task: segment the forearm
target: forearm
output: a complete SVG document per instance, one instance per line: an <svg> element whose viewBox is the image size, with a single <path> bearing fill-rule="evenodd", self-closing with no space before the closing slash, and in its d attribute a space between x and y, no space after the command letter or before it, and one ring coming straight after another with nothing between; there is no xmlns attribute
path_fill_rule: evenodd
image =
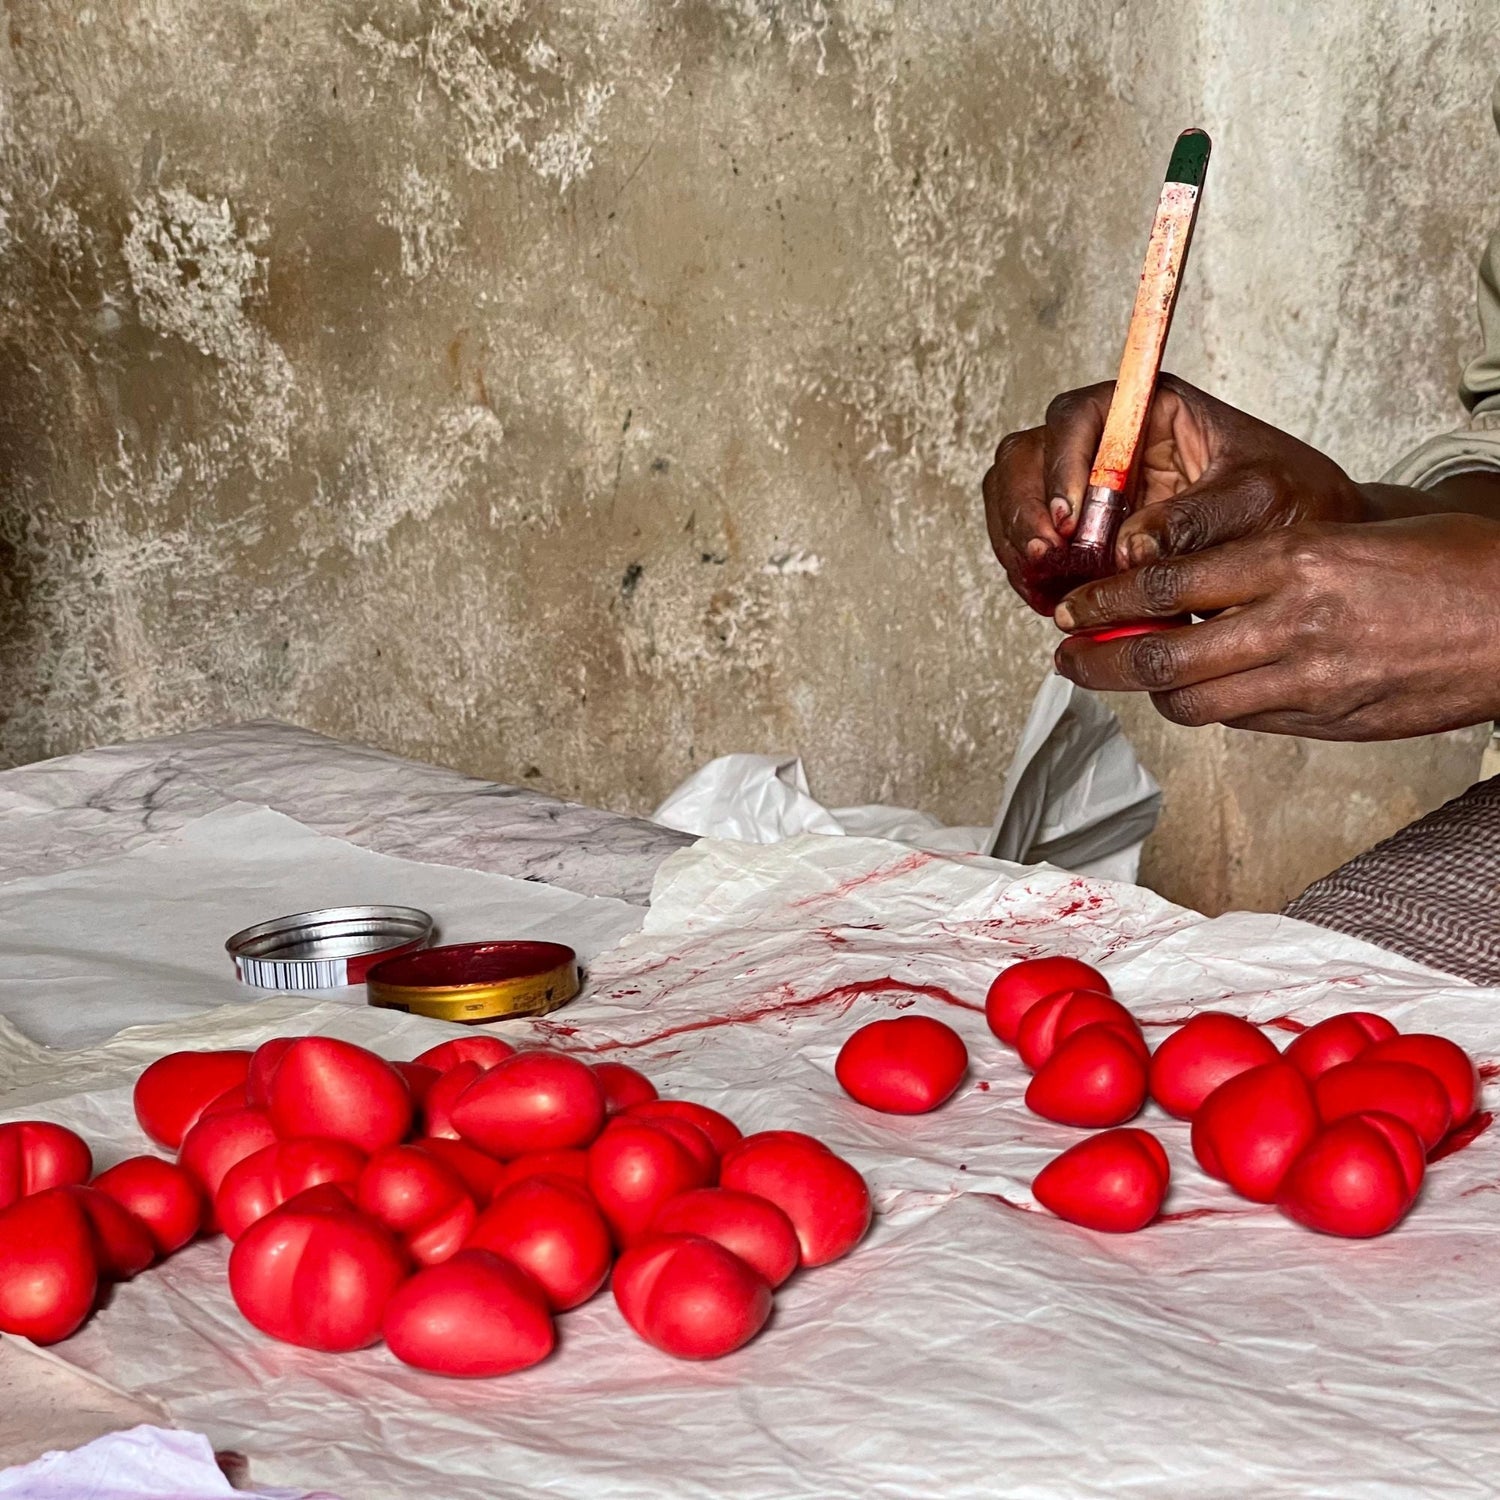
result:
<svg viewBox="0 0 1500 1500"><path fill-rule="evenodd" d="M1452 476L1425 490L1406 486L1376 483L1358 486L1367 506L1367 519L1372 521L1393 520L1440 514L1464 514L1500 521L1500 471L1476 470Z"/></svg>

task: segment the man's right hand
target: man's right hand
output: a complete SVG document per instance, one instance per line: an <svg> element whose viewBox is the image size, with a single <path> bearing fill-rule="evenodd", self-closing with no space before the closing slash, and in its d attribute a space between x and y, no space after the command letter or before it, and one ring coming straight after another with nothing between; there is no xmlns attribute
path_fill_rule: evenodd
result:
<svg viewBox="0 0 1500 1500"><path fill-rule="evenodd" d="M1371 518L1366 495L1334 461L1304 443L1170 375L1162 375L1146 423L1132 511L1119 530L1114 562L1121 571L1164 557L1187 554L1245 536L1303 522L1350 522ZM1113 381L1058 395L1049 406L1043 426L1010 434L1001 441L983 487L990 541L1013 586L1033 607L1048 613L1038 579L1045 576L1047 559L1063 551L1073 533L1113 390Z"/></svg>

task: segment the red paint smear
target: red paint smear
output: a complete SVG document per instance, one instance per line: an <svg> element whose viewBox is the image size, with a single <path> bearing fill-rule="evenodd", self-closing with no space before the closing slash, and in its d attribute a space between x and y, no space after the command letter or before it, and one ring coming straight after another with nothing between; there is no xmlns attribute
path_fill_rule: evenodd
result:
<svg viewBox="0 0 1500 1500"><path fill-rule="evenodd" d="M1044 1214L1048 1212L1039 1205L1017 1202L995 1192L974 1193L973 1196L989 1200L1013 1211L1030 1214Z"/></svg>
<svg viewBox="0 0 1500 1500"><path fill-rule="evenodd" d="M980 1080L976 1086L977 1090L986 1092L990 1091L991 1085L987 1080Z"/></svg>
<svg viewBox="0 0 1500 1500"><path fill-rule="evenodd" d="M644 1048L680 1035L759 1021L774 1016L850 1001L861 995L892 992L926 996L968 1011L983 1013L983 1004L962 999L943 987L887 978L845 984L802 999L781 999L751 1010L684 1023L647 1037L628 1041L614 1040L579 1049L587 1054Z"/></svg>
<svg viewBox="0 0 1500 1500"><path fill-rule="evenodd" d="M1477 1072L1480 1080L1488 1082L1500 1078L1500 1062L1492 1061L1478 1063Z"/></svg>
<svg viewBox="0 0 1500 1500"><path fill-rule="evenodd" d="M1192 1208L1159 1215L1153 1222L1162 1223L1190 1222L1218 1216L1238 1217L1257 1211L1253 1209L1240 1209L1209 1207Z"/></svg>
<svg viewBox="0 0 1500 1500"><path fill-rule="evenodd" d="M1254 1023L1264 1028L1272 1028L1296 1034L1304 1033L1309 1029L1308 1024L1292 1017L1283 1015L1261 1022Z"/></svg>
<svg viewBox="0 0 1500 1500"><path fill-rule="evenodd" d="M791 903L793 909L823 902L839 900L868 885L911 873L936 860L937 856L923 851L914 851L894 863L846 880L829 891L812 893Z"/></svg>
<svg viewBox="0 0 1500 1500"><path fill-rule="evenodd" d="M1428 1158L1429 1163L1440 1160L1465 1148L1488 1130L1493 1123L1494 1117L1491 1112L1482 1112L1477 1114L1465 1125L1453 1131L1430 1152Z"/></svg>

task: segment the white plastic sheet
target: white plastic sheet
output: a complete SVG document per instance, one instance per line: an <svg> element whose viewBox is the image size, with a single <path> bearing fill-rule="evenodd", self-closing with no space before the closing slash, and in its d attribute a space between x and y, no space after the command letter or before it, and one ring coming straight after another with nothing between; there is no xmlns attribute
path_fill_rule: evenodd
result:
<svg viewBox="0 0 1500 1500"><path fill-rule="evenodd" d="M992 826L949 826L921 811L883 805L827 808L813 796L801 758L741 753L714 758L679 785L656 810L652 820L668 828L717 838L769 843L804 833L881 837L935 852L984 853L1029 864L1046 862L1073 872L1133 881L1138 870L1141 848L1159 816L1161 797L1156 782L1138 761L1115 715L1096 697L1055 674L1047 676L1038 693L1005 779L999 809Z"/></svg>
<svg viewBox="0 0 1500 1500"><path fill-rule="evenodd" d="M1177 1174L1166 1221L1118 1239L1070 1227L1035 1209L1027 1184L1048 1158L1080 1136L1026 1112L1022 1069L973 1009L1003 963L1044 950L1098 961L1154 1039L1198 1005L1305 1023L1356 1006L1447 1034L1488 1060L1500 1045L1500 993L1467 987L1328 932L1264 915L1203 919L1137 889L983 859L938 857L868 840L805 837L771 847L703 842L663 866L645 929L596 961L589 994L531 1035L645 1068L667 1092L720 1106L746 1127L813 1130L867 1173L880 1211L872 1235L851 1257L788 1283L770 1329L743 1351L707 1366L673 1362L633 1338L606 1295L563 1319L560 1351L538 1369L495 1382L453 1383L403 1369L383 1348L332 1358L269 1343L242 1323L224 1287L224 1244L201 1243L117 1290L107 1310L51 1355L111 1386L159 1400L175 1420L249 1456L258 1482L328 1488L349 1497L690 1497L694 1500L963 1500L967 1497L1338 1495L1363 1499L1492 1495L1500 1458L1493 1371L1500 1346L1500 1155L1493 1132L1433 1168L1417 1211L1395 1235L1365 1244L1320 1238L1206 1180L1191 1163L1186 1127L1151 1110L1138 1122L1160 1133ZM108 1161L145 1145L130 1120L129 1085L141 1063L172 1045L247 1045L286 1029L330 1031L406 1057L446 1032L439 1023L328 1004L298 1013L286 998L118 1038L58 1063L17 1041L0 1052L14 1082L4 1115L41 1114L82 1128ZM843 1097L831 1074L836 1050L855 1023L910 1007L955 1023L971 1047L971 1079L944 1110L914 1120L874 1115ZM908 990L860 989L893 978Z"/></svg>

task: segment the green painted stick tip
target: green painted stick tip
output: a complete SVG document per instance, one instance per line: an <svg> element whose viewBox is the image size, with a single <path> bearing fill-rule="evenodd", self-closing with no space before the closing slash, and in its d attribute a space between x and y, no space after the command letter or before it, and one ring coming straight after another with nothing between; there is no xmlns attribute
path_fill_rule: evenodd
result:
<svg viewBox="0 0 1500 1500"><path fill-rule="evenodd" d="M1205 176L1212 143L1207 133L1201 129L1193 128L1184 131L1178 138L1168 165L1166 180L1201 187Z"/></svg>

